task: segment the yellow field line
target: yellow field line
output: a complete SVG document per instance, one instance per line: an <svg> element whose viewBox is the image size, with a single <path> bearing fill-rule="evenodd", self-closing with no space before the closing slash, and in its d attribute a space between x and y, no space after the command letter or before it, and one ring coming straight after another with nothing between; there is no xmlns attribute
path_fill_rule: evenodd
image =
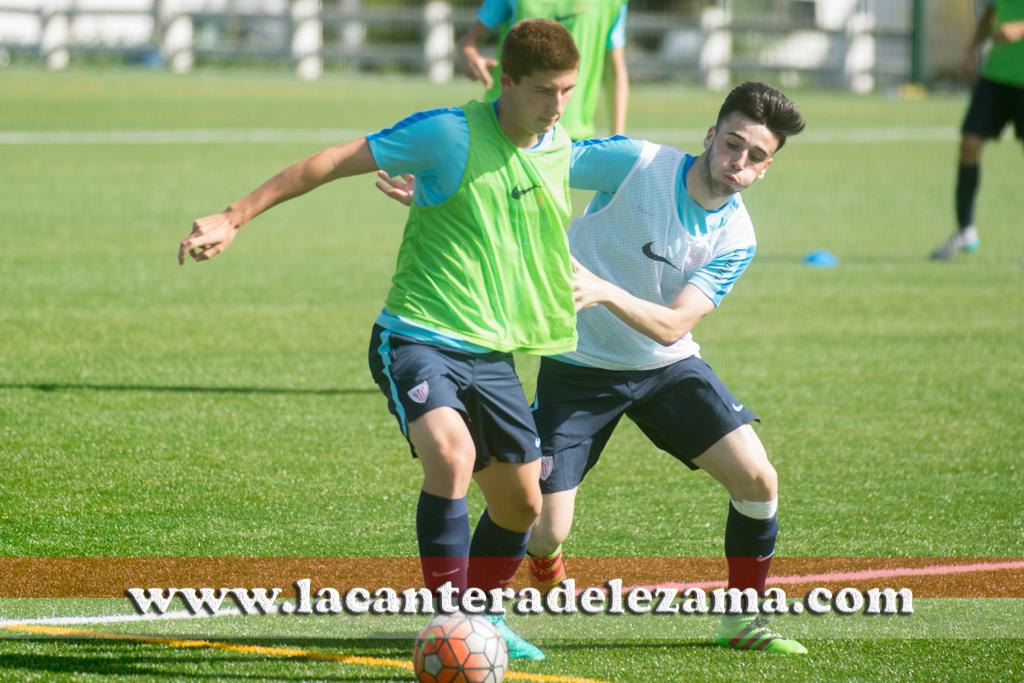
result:
<svg viewBox="0 0 1024 683"><path fill-rule="evenodd" d="M207 648L252 655L299 658L317 661L326 661L344 664L374 667L388 667L412 671L411 661L386 658L347 655L292 648L272 647L235 644L216 641L173 638L40 625L23 624L1 626L5 630L55 636L93 638L103 640L113 640L162 645L177 648ZM529 681L540 683L606 683L598 680L574 677L509 671L505 676L506 680Z"/></svg>

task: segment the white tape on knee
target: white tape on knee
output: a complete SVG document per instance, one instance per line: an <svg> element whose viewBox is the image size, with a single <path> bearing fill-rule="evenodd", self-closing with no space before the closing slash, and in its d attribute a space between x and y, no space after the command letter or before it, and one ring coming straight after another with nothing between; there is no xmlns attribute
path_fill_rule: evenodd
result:
<svg viewBox="0 0 1024 683"><path fill-rule="evenodd" d="M738 512L747 517L754 519L766 520L771 518L776 514L778 506L778 499L775 498L769 501L749 501L745 500L739 501L731 499L731 504Z"/></svg>

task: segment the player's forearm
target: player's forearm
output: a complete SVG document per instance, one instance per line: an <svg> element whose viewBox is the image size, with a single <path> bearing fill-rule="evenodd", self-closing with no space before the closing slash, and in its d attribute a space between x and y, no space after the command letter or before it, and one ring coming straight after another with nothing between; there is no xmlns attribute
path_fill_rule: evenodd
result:
<svg viewBox="0 0 1024 683"><path fill-rule="evenodd" d="M987 5L978 21L969 49L976 50L980 48L991 36L993 28L995 15L995 11L993 7Z"/></svg>
<svg viewBox="0 0 1024 683"><path fill-rule="evenodd" d="M626 66L623 48L618 48L609 53L609 59L611 63L611 108L612 134L625 134L629 95L630 90L628 70Z"/></svg>
<svg viewBox="0 0 1024 683"><path fill-rule="evenodd" d="M338 178L370 172L377 169L366 139L362 138L338 145L312 155L284 169L247 195L229 206L227 211L235 216L240 227L262 213L278 204L306 193L325 183Z"/></svg>
<svg viewBox="0 0 1024 683"><path fill-rule="evenodd" d="M466 33L459 41L458 46L461 49L470 48L477 51L479 44L486 41L492 32L479 20L475 20Z"/></svg>
<svg viewBox="0 0 1024 683"><path fill-rule="evenodd" d="M664 346L668 346L677 342L694 328L703 314L687 307L673 308L648 301L635 296L624 290L609 283L603 303L609 311L632 328Z"/></svg>
<svg viewBox="0 0 1024 683"><path fill-rule="evenodd" d="M487 41L492 32L483 24L479 20L475 20L467 32L460 40L457 47L462 60L462 65L464 69L472 69L472 64L482 58L479 51L479 45Z"/></svg>

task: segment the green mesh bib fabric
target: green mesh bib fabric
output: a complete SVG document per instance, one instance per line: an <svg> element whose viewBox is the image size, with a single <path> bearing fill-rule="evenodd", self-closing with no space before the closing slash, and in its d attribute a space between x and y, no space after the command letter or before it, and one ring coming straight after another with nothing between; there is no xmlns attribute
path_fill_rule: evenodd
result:
<svg viewBox="0 0 1024 683"><path fill-rule="evenodd" d="M578 82L561 122L574 141L589 138L594 136L594 113L598 103L605 66L607 38L619 15L623 2L619 0L518 0L516 4L516 15L511 22L502 28L498 47L499 55L506 35L513 22L528 18L545 18L554 20L566 27L572 36L580 53L580 66ZM492 74L494 81L486 96L487 101L494 101L500 96L501 88L499 79L501 71L499 65Z"/></svg>
<svg viewBox="0 0 1024 683"><path fill-rule="evenodd" d="M554 144L546 151L526 154L510 142L500 127L491 104L471 102L463 107L469 125L470 145L466 171L455 194L439 205L411 207L385 307L390 313L496 351L551 355L575 349L576 341L572 272L565 229L572 213L568 186L571 141L561 126L556 127Z"/></svg>
<svg viewBox="0 0 1024 683"><path fill-rule="evenodd" d="M1020 87L1024 87L1024 40L1008 44L994 43L982 71L982 75L990 80ZM1024 20L1024 0L998 0L996 4L995 28L1004 23Z"/></svg>

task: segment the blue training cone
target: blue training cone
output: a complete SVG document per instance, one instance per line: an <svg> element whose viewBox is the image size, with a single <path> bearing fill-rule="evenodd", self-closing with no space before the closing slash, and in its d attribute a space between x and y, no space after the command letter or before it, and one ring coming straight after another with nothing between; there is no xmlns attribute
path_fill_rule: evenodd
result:
<svg viewBox="0 0 1024 683"><path fill-rule="evenodd" d="M834 268L838 266L838 258L828 250L821 249L812 252L803 258L803 264L821 268Z"/></svg>

